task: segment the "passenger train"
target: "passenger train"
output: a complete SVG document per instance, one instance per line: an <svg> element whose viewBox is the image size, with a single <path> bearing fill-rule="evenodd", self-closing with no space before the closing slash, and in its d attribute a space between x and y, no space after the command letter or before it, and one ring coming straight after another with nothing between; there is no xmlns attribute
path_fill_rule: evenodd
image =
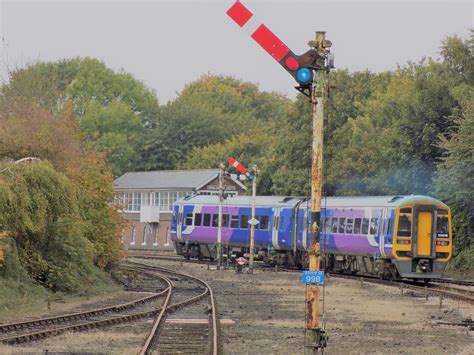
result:
<svg viewBox="0 0 474 355"><path fill-rule="evenodd" d="M374 274L384 278L404 278L428 280L441 277L452 253L451 213L449 207L437 199L420 195L404 196L350 197L324 197L321 202L321 250L323 255L324 268L329 271L361 272ZM255 229L255 254L258 259L274 265L307 267L307 252L310 245L311 216L310 201L306 198L268 196L258 196L256 200L256 217L259 222ZM215 258L218 226L218 196L197 195L185 197L174 204L170 234L178 254L195 258ZM250 236L251 196L237 196L226 200L223 205L222 245L235 254L247 254Z"/></svg>

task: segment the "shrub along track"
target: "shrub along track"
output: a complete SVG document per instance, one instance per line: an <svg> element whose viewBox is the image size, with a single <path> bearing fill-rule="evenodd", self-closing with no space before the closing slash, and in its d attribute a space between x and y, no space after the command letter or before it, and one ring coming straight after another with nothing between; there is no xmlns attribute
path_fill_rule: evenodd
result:
<svg viewBox="0 0 474 355"><path fill-rule="evenodd" d="M139 307L150 307L161 298L172 293L172 285L166 277L162 277L153 273L140 270L141 275L149 277L143 280L145 284L149 287L151 283L150 278L156 290L157 283L163 283L167 286L160 292L151 294L134 301L112 306L100 308L83 312L72 313L59 316L43 318L15 323L5 324L0 324L0 342L7 344L16 344L23 343L61 334L65 332L89 330L90 329L108 326L121 323L130 322L140 319L153 317L160 313L162 307L158 308L154 307L150 310L139 312L133 311ZM143 284L140 288L144 290Z"/></svg>

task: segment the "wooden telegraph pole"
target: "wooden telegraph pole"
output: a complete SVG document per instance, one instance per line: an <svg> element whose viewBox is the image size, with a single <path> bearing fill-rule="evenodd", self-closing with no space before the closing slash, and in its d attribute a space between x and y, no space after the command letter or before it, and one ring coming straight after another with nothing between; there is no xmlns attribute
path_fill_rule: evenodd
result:
<svg viewBox="0 0 474 355"><path fill-rule="evenodd" d="M316 70L311 89L311 98L313 129L312 152L311 185L311 218L312 222L311 229L311 241L309 253L309 271L319 271L320 267L320 219L322 188L323 143L324 123L324 111L326 102L327 70ZM315 284L308 284L306 287L306 321L305 344L306 354L316 354L319 348L324 349L327 341L324 330L321 329L319 318L319 297L320 293L319 286ZM309 45L315 49L320 59L323 60L322 66L323 68L327 50L332 44L325 39L325 32L316 32L315 40L309 42Z"/></svg>

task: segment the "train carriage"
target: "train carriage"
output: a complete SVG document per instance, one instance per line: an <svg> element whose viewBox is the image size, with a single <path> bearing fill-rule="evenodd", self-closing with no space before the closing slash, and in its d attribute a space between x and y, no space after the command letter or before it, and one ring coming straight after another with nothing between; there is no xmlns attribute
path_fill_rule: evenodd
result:
<svg viewBox="0 0 474 355"><path fill-rule="evenodd" d="M402 277L427 280L441 276L452 253L451 218L450 209L442 202L427 196L412 195L408 196L347 197L332 197L323 199L321 203L321 244L326 269L370 273L389 278ZM310 205L307 198L268 196L259 196L256 200L256 217L259 222L255 230L256 256L267 263L303 267L307 262L305 258L310 242L309 234L311 223ZM171 232L171 237L178 253L190 257L214 259L218 220L218 196L187 196L175 204ZM251 198L246 195L227 199L223 206L222 244L237 253L245 253L248 249L250 236Z"/></svg>

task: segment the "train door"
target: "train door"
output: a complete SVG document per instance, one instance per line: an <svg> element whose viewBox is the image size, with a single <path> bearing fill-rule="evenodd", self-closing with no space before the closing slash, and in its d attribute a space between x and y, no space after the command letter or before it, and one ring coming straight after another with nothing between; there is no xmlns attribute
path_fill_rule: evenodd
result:
<svg viewBox="0 0 474 355"><path fill-rule="evenodd" d="M379 249L381 257L385 258L386 257L385 248L385 232L387 225L387 209L383 209L381 214L379 232Z"/></svg>
<svg viewBox="0 0 474 355"><path fill-rule="evenodd" d="M282 208L280 211L279 218L278 241L280 248L286 250L291 250L292 238L292 230L294 226L294 217L295 219L294 212L292 208Z"/></svg>
<svg viewBox="0 0 474 355"><path fill-rule="evenodd" d="M306 206L304 209L304 210L303 230L302 231L302 249L304 250L308 250L308 246L307 244L308 240L307 236L308 234L308 230L310 223L308 215L308 209Z"/></svg>
<svg viewBox="0 0 474 355"><path fill-rule="evenodd" d="M275 208L274 211L273 221L272 232L272 240L273 248L277 250L281 249L280 248L278 241L278 236L280 213L280 208Z"/></svg>
<svg viewBox="0 0 474 355"><path fill-rule="evenodd" d="M177 217L177 237L179 241L182 241L182 227L183 223L182 219L183 215L183 205L179 205L179 207Z"/></svg>
<svg viewBox="0 0 474 355"><path fill-rule="evenodd" d="M433 238L434 212L436 211L436 207L429 205L415 205L414 208L414 217L415 241L416 245L413 246L415 250L417 256L424 257L428 257L432 256L433 252Z"/></svg>
<svg viewBox="0 0 474 355"><path fill-rule="evenodd" d="M432 212L418 212L418 233L417 254L420 256L431 256L431 246L432 224Z"/></svg>
<svg viewBox="0 0 474 355"><path fill-rule="evenodd" d="M432 228L431 230L432 224L432 212L419 212L418 217L418 243L417 248L418 246L418 255L423 256L431 256L431 240Z"/></svg>

